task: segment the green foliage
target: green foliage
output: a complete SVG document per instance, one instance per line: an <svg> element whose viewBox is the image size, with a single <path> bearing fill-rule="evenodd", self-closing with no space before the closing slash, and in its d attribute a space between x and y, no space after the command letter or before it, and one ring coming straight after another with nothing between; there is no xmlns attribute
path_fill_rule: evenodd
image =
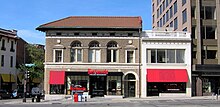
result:
<svg viewBox="0 0 220 107"><path fill-rule="evenodd" d="M27 56L26 61L27 64L33 64L36 66L28 67L23 64L21 66L20 64L18 68L21 72L30 71L30 78L43 78L44 70L44 49L36 47L35 45L29 44L26 47L26 52Z"/></svg>

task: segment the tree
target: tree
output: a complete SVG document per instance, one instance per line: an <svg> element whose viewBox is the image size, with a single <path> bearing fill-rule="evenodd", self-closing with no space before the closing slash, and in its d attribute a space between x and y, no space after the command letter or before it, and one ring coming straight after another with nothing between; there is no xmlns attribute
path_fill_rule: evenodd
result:
<svg viewBox="0 0 220 107"><path fill-rule="evenodd" d="M33 64L36 66L30 67L29 68L30 73L31 71L30 75L30 78L43 78L44 64L43 66L44 60L44 50L43 48L39 48L37 45L29 44L28 44L26 48L27 48L27 63Z"/></svg>
<svg viewBox="0 0 220 107"><path fill-rule="evenodd" d="M39 48L37 45L29 44L26 47L26 53L25 51L26 57L26 64L34 64L34 66L29 67L24 64L19 65L18 69L22 72L26 71L30 71L30 78L43 78L44 70L44 64L43 66L44 60L44 50L43 48Z"/></svg>

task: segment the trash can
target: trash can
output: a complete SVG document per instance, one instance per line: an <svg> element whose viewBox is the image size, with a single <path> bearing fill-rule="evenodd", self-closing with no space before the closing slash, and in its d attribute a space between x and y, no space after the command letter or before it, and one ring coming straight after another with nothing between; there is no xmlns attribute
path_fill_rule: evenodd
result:
<svg viewBox="0 0 220 107"><path fill-rule="evenodd" d="M78 94L76 92L74 95L74 102L78 102Z"/></svg>
<svg viewBox="0 0 220 107"><path fill-rule="evenodd" d="M37 95L36 102L40 102L40 95Z"/></svg>

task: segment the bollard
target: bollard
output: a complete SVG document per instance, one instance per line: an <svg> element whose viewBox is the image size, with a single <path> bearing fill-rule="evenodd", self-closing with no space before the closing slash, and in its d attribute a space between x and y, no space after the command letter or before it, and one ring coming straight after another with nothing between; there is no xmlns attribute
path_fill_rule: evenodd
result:
<svg viewBox="0 0 220 107"><path fill-rule="evenodd" d="M216 100L218 100L218 94L216 94Z"/></svg>
<svg viewBox="0 0 220 107"><path fill-rule="evenodd" d="M32 102L34 102L34 97L32 97Z"/></svg>
<svg viewBox="0 0 220 107"><path fill-rule="evenodd" d="M87 102L87 96L85 96L85 102Z"/></svg>
<svg viewBox="0 0 220 107"><path fill-rule="evenodd" d="M213 92L212 94L212 100L214 100L214 98L215 94Z"/></svg>

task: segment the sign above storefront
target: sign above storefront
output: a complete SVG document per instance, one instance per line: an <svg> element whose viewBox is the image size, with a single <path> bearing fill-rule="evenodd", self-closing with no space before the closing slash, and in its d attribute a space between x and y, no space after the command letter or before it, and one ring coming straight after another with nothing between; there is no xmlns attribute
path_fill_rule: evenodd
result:
<svg viewBox="0 0 220 107"><path fill-rule="evenodd" d="M88 74L91 75L107 75L108 74L108 70L98 70L88 69Z"/></svg>

